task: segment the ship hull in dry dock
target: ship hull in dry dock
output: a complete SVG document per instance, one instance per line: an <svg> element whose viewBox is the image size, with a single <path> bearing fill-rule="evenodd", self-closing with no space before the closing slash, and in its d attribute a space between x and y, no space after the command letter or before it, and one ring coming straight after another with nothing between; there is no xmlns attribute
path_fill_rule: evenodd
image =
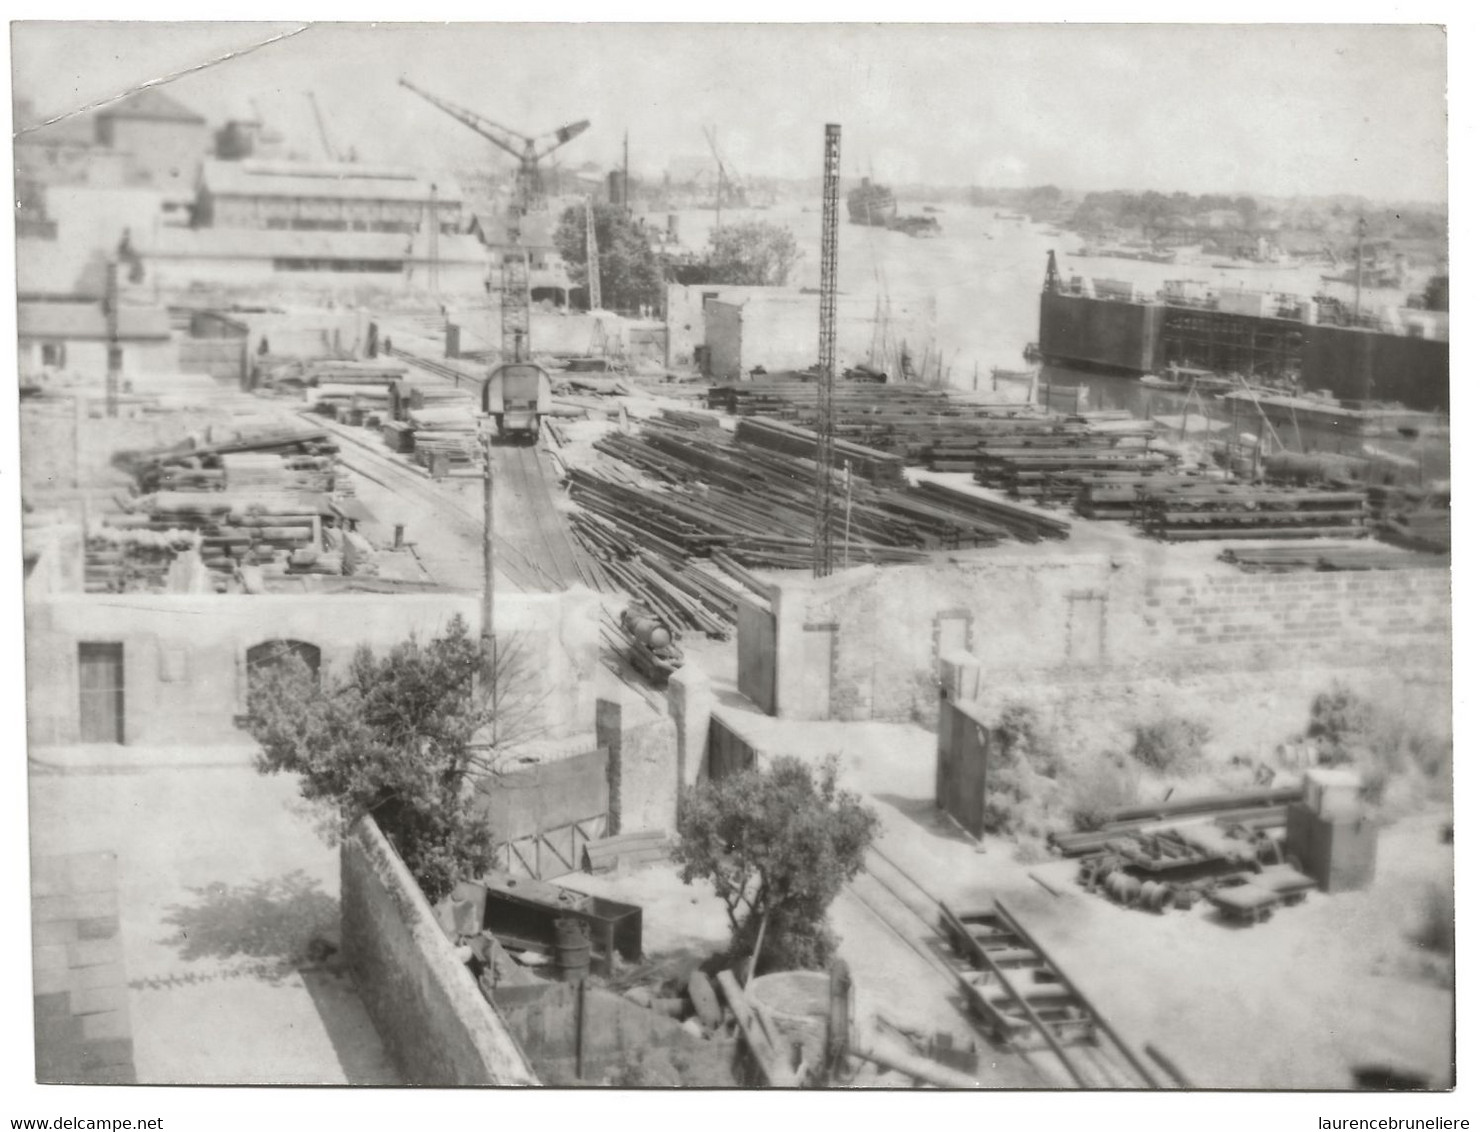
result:
<svg viewBox="0 0 1480 1132"><path fill-rule="evenodd" d="M1039 346L1047 362L1072 368L1133 376L1158 372L1175 362L1225 373L1243 373L1267 378L1296 374L1306 390L1327 390L1338 400L1373 400L1395 402L1416 410L1447 412L1449 405L1449 350L1447 341L1398 335L1361 328L1305 323L1290 319L1113 298L1101 298L1046 289L1041 296Z"/></svg>

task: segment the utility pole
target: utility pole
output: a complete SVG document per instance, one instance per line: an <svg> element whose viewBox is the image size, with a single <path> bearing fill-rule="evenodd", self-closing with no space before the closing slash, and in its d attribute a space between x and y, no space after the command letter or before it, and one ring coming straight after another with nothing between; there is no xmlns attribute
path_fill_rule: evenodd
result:
<svg viewBox="0 0 1480 1132"><path fill-rule="evenodd" d="M599 254L596 233L593 202L591 196L585 197L587 279L588 291L588 310L596 311L602 308L600 277Z"/></svg>
<svg viewBox="0 0 1480 1132"><path fill-rule="evenodd" d="M122 363L122 349L119 337L119 261L115 258L109 260L106 271L105 310L107 341L107 352L105 390L105 414L110 418L118 416Z"/></svg>
<svg viewBox="0 0 1480 1132"><path fill-rule="evenodd" d="M439 226L437 186L433 183L430 187L429 253L429 287L434 297L438 296L439 289L438 270L438 260L439 250L438 246Z"/></svg>
<svg viewBox="0 0 1480 1132"><path fill-rule="evenodd" d="M831 575L833 562L833 500L834 418L833 391L836 360L836 318L841 126L828 123L825 127L821 258L817 440L816 453L816 490L813 553L814 578Z"/></svg>
<svg viewBox="0 0 1480 1132"><path fill-rule="evenodd" d="M494 602L495 536L493 435L488 426L489 422L485 416L483 437L484 481L483 583L480 633L480 650L484 667L485 687L492 690L495 678L497 657L494 636Z"/></svg>
<svg viewBox="0 0 1480 1132"><path fill-rule="evenodd" d="M631 215L632 209L630 198L630 168L629 133L624 130L623 155L623 177L622 204L625 212Z"/></svg>

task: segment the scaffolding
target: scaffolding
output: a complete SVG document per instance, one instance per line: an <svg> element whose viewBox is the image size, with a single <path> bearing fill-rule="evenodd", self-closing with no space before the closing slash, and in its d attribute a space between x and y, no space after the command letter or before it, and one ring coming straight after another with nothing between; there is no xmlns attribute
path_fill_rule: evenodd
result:
<svg viewBox="0 0 1480 1132"><path fill-rule="evenodd" d="M834 424L833 397L836 363L837 272L840 178L840 124L827 124L825 128L821 260L816 467L816 494L813 551L813 571L815 578L831 575L833 560L833 500Z"/></svg>
<svg viewBox="0 0 1480 1132"><path fill-rule="evenodd" d="M501 359L504 364L527 361L529 356L530 318L529 257L526 249L504 250L502 258L501 329Z"/></svg>
<svg viewBox="0 0 1480 1132"><path fill-rule="evenodd" d="M1304 326L1301 322L1266 316L1247 315L1190 307L1167 305L1160 341L1162 362L1206 369L1221 373L1235 373L1261 379L1278 380L1299 375L1304 345Z"/></svg>

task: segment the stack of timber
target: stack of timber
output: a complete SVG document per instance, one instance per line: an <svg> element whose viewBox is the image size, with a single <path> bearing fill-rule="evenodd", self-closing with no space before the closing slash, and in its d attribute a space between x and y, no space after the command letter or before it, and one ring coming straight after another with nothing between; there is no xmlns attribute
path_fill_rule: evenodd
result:
<svg viewBox="0 0 1480 1132"><path fill-rule="evenodd" d="M327 473L332 483L334 461L339 448L325 430L307 430L277 427L243 436L209 443L188 443L165 449L120 453L114 461L133 475L142 491L169 490L213 491L228 487L225 458L242 454L277 457L283 463L289 479L301 472L308 481Z"/></svg>
<svg viewBox="0 0 1480 1132"><path fill-rule="evenodd" d="M986 417L951 423L948 427L938 429L933 439L921 447L917 457L933 471L976 471L985 458L996 453L1034 455L1043 450L1063 451L1067 449L1099 452L1114 449L1119 456L1138 444L1143 451L1155 433L1149 423L1118 416L1085 414L1080 416L1020 415L1004 418Z"/></svg>
<svg viewBox="0 0 1480 1132"><path fill-rule="evenodd" d="M1418 552L1402 553L1357 544L1322 547L1287 546L1283 545L1229 548L1220 553L1220 560L1236 565L1245 572L1269 572L1383 570L1438 568L1447 569L1450 564L1449 556Z"/></svg>
<svg viewBox="0 0 1480 1132"><path fill-rule="evenodd" d="M100 522L87 533L84 558L84 593L112 593L165 592L168 574L179 552L199 548L199 537L193 532L177 528L162 530L116 528ZM225 588L223 580L217 588Z"/></svg>
<svg viewBox="0 0 1480 1132"><path fill-rule="evenodd" d="M1366 535L1367 509L1364 491L1335 491L1295 488L1264 488L1206 481L1192 486L1142 489L1137 518L1147 533L1167 542L1218 539L1267 539L1324 537L1360 538Z"/></svg>
<svg viewBox="0 0 1480 1132"><path fill-rule="evenodd" d="M815 462L739 443L718 430L684 431L652 423L636 436L612 434L597 442L596 449L635 467L667 491L623 481L608 472L572 471L572 497L618 523L637 523L690 556L707 556L719 548L743 565L779 568L810 566L814 524ZM849 486L835 473L834 536L840 557L853 563L918 560L928 548L991 545L1011 535L1007 529L975 513L906 487L876 486L855 477Z"/></svg>
<svg viewBox="0 0 1480 1132"><path fill-rule="evenodd" d="M782 422L746 417L739 422L735 437L742 443L794 456L812 457L816 451L818 439L816 432ZM862 476L875 484L899 484L903 479L903 462L897 457L840 439L834 442L834 467L840 470L850 466L853 474Z"/></svg>
<svg viewBox="0 0 1480 1132"><path fill-rule="evenodd" d="M1113 519L1132 521L1137 517L1139 504L1145 492L1161 490L1175 490L1185 486L1208 482L1203 478L1175 472L1138 473L1134 472L1103 471L1083 474L1080 478L1075 504L1075 512L1085 518L1096 520Z"/></svg>
<svg viewBox="0 0 1480 1132"><path fill-rule="evenodd" d="M595 514L577 512L571 516L571 530L578 544L599 563L608 580L623 588L673 626L699 631L714 639L726 639L737 618L736 592L694 563L682 550L645 531L640 524L629 525Z"/></svg>
<svg viewBox="0 0 1480 1132"><path fill-rule="evenodd" d="M982 485L1006 491L1015 498L1028 498L1043 502L1063 502L1075 500L1085 477L1102 472L1145 474L1163 472L1170 461L1167 455L1142 448L1116 446L1103 448L1064 447L1052 448L1016 448L992 447L979 450L975 478Z"/></svg>
<svg viewBox="0 0 1480 1132"><path fill-rule="evenodd" d="M1375 486L1368 489L1375 530L1384 540L1409 549L1448 554L1451 548L1450 495L1447 489L1424 489Z"/></svg>
<svg viewBox="0 0 1480 1132"><path fill-rule="evenodd" d="M179 532L191 532L198 538L203 562L210 571L230 577L242 566L262 566L265 573L342 573L344 561L338 552L325 549L324 518L333 514L327 496L308 493L218 492L158 492L131 500L129 512L106 517L105 524L119 530L167 532L172 538Z"/></svg>
<svg viewBox="0 0 1480 1132"><path fill-rule="evenodd" d="M923 482L915 486L914 492L925 498L964 513L973 514L986 521L1006 529L1020 541L1035 542L1045 538L1067 539L1071 528L1069 523L1040 511L989 498L948 485L932 482Z"/></svg>
<svg viewBox="0 0 1480 1132"><path fill-rule="evenodd" d="M481 460L476 419L465 406L409 410L407 423L411 426L415 457L418 462L430 467L436 457L444 458L451 468L469 468Z"/></svg>

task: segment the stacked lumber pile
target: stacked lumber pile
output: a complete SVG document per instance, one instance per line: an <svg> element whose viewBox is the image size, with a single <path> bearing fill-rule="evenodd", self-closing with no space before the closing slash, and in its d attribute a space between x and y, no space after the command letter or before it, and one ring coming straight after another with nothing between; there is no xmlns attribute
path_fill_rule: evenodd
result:
<svg viewBox="0 0 1480 1132"><path fill-rule="evenodd" d="M1448 489L1427 489L1376 486L1368 489L1374 520L1373 527L1384 540L1406 548L1447 554L1451 549L1450 497Z"/></svg>
<svg viewBox="0 0 1480 1132"><path fill-rule="evenodd" d="M1294 488L1262 488L1236 484L1193 481L1184 486L1162 486L1141 490L1138 520L1148 534L1168 542L1219 539L1268 539L1325 537L1360 538L1366 535L1367 509L1365 492Z"/></svg>
<svg viewBox="0 0 1480 1132"><path fill-rule="evenodd" d="M1220 553L1220 560L1236 565L1245 572L1270 572L1283 573L1309 570L1332 571L1449 568L1449 556L1418 552L1400 553L1354 544L1323 547L1264 546L1229 548Z"/></svg>
<svg viewBox="0 0 1480 1132"><path fill-rule="evenodd" d="M1136 519L1140 502L1144 493L1164 489L1172 490L1183 485L1205 481L1174 472L1149 472L1100 471L1085 474L1080 477L1078 493L1075 500L1075 511L1082 517L1095 520L1112 519L1131 521Z"/></svg>
<svg viewBox="0 0 1480 1132"><path fill-rule="evenodd" d="M999 500L991 499L952 486L931 482L922 482L913 489L916 494L959 511L977 516L1008 531L1019 541L1035 542L1045 538L1066 539L1070 532L1070 524L1043 512Z"/></svg>
<svg viewBox="0 0 1480 1132"><path fill-rule="evenodd" d="M735 436L740 442L793 456L811 458L815 455L818 439L816 432L783 422L750 417L740 420ZM834 444L834 468L851 467L853 474L862 476L875 484L899 484L903 479L903 462L900 458L838 438Z"/></svg>
<svg viewBox="0 0 1480 1132"><path fill-rule="evenodd" d="M1146 422L1134 420L1122 415L1094 414L1066 417L1021 414L1003 418L984 417L958 422L938 430L936 438L920 450L919 457L932 471L976 471L985 457L997 453L1020 451L1026 456L1044 450L1082 449L1088 451L1123 450L1138 445L1144 450L1154 434L1154 428Z"/></svg>
<svg viewBox="0 0 1480 1132"><path fill-rule="evenodd" d="M197 537L205 566L229 578L241 566L262 566L265 574L302 572L340 574L343 566L339 555L324 550L321 517L327 506L326 498L305 493L266 494L223 492L159 492L135 498L128 513L106 517L107 525L125 532L156 531L175 537L180 532L191 532Z"/></svg>
<svg viewBox="0 0 1480 1132"><path fill-rule="evenodd" d="M1075 500L1085 477L1102 472L1144 474L1164 472L1171 458L1144 447L1096 447L1021 448L994 447L981 449L978 454L975 480L982 485L1005 491L1013 497L1033 499L1040 502L1067 502Z"/></svg>
<svg viewBox="0 0 1480 1132"><path fill-rule="evenodd" d="M481 460L476 420L468 408L459 406L409 410L407 423L411 427L414 456L417 462L431 468L438 457L445 460L448 467L456 469L472 467Z"/></svg>
<svg viewBox="0 0 1480 1132"><path fill-rule="evenodd" d="M280 427L212 443L186 444L164 449L120 453L114 461L133 475L142 491L149 492L161 489L211 491L227 487L224 457L246 453L292 460L294 472L321 473L332 467L339 448L326 430L285 429ZM299 457L323 458L329 462L309 465L298 462Z"/></svg>
<svg viewBox="0 0 1480 1132"><path fill-rule="evenodd" d="M167 578L178 552L199 547L199 537L187 530L175 528L166 530L124 529L99 524L88 532L84 555L84 593L116 593L161 592L167 589ZM224 589L224 578L217 586Z"/></svg>

